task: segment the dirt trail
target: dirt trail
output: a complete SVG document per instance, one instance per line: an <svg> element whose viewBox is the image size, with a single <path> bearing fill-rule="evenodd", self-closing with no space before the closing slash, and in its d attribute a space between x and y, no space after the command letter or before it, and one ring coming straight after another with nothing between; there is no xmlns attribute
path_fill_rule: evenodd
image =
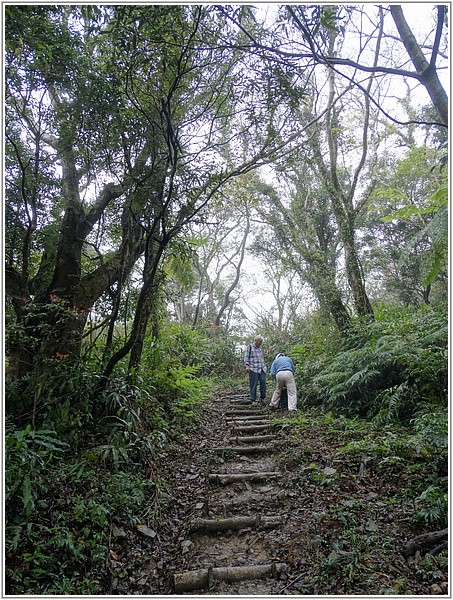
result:
<svg viewBox="0 0 453 600"><path fill-rule="evenodd" d="M348 440L360 439L361 433L350 428L343 431L338 423L331 429L329 422L283 412L270 414L267 406L246 405L246 389L234 393L223 393L207 404L203 418L205 424L177 444L175 450L159 458L167 463L172 484L169 505L148 536L112 539L112 549L119 560L110 590L112 594L169 595L231 595L244 596L291 595L445 595L447 591L447 564L425 561L426 550L409 557L403 553L407 541L425 529L415 526L414 515L404 495L404 486L414 484L406 467L391 468L377 456L342 452Z"/></svg>
<svg viewBox="0 0 453 600"><path fill-rule="evenodd" d="M189 537L183 542L188 550L184 571L174 574L174 593L181 594L190 593L215 595L276 595L283 586L280 577L287 569L286 563L279 559L279 543L287 516L280 513L282 497L279 483L284 476L277 459L267 406L258 405L252 407L246 403L246 393L218 398L215 409L224 417L223 443L212 449L214 455L208 479L209 484L206 497L197 503L198 513L189 526Z"/></svg>

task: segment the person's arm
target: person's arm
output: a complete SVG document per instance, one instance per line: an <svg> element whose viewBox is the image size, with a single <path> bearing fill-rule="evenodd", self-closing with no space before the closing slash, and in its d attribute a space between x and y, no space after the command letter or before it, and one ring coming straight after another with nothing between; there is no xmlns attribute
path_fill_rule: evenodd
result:
<svg viewBox="0 0 453 600"><path fill-rule="evenodd" d="M244 355L244 363L247 374L250 370L249 361L250 359L251 345L249 345L246 349Z"/></svg>

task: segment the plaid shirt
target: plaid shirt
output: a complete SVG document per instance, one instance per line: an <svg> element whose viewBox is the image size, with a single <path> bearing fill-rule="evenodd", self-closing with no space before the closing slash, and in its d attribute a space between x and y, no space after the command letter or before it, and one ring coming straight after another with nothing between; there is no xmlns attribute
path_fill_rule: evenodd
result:
<svg viewBox="0 0 453 600"><path fill-rule="evenodd" d="M266 372L267 368L265 364L261 347L257 347L252 343L247 346L244 355L244 365L249 365L251 371L258 373L262 371Z"/></svg>

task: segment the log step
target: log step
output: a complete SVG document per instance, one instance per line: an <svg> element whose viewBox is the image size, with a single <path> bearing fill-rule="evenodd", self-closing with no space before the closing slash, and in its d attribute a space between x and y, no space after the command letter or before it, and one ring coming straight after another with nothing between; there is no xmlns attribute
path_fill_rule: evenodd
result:
<svg viewBox="0 0 453 600"><path fill-rule="evenodd" d="M192 520L189 525L191 532L198 531L222 532L230 530L238 530L246 528L261 528L270 529L281 525L283 519L274 516L270 517L256 515L254 516L238 516L221 519L215 519L197 518Z"/></svg>
<svg viewBox="0 0 453 600"><path fill-rule="evenodd" d="M257 411L252 409L251 410L247 410L243 409L245 410L230 410L225 412L226 417L243 416L249 416L253 415L257 416L261 416Z"/></svg>
<svg viewBox="0 0 453 600"><path fill-rule="evenodd" d="M224 581L228 583L235 583L247 580L260 579L268 577L276 577L285 567L284 563L272 563L264 565L255 565L236 567L212 567L208 569L202 569L176 574L174 576L174 593L178 594L206 588L210 589L215 581Z"/></svg>
<svg viewBox="0 0 453 600"><path fill-rule="evenodd" d="M224 474L209 474L208 479L209 483L219 485L226 485L238 482L244 481L255 482L266 481L269 479L281 476L281 472L265 472L259 473L256 472L252 473Z"/></svg>
<svg viewBox="0 0 453 600"><path fill-rule="evenodd" d="M261 431L265 431L269 429L269 425L267 424L263 424L265 425L241 426L235 427L233 428L233 432L238 433L252 433Z"/></svg>
<svg viewBox="0 0 453 600"><path fill-rule="evenodd" d="M226 447L212 448L212 451L217 453L230 452L244 454L256 454L275 451L273 446L267 446L257 445L255 446L230 446Z"/></svg>
<svg viewBox="0 0 453 600"><path fill-rule="evenodd" d="M235 400L230 400L230 406L249 406L253 404L249 401L245 399L239 399Z"/></svg>
<svg viewBox="0 0 453 600"><path fill-rule="evenodd" d="M264 426L268 427L270 425L269 421L262 420L250 422L246 421L237 421L229 423L227 423L227 426L234 428L251 427Z"/></svg>
<svg viewBox="0 0 453 600"><path fill-rule="evenodd" d="M266 435L244 436L237 436L229 438L229 442L238 444L245 443L259 443L271 441L276 439L276 435Z"/></svg>
<svg viewBox="0 0 453 600"><path fill-rule="evenodd" d="M264 414L254 414L256 413L248 415L249 414L243 415L239 414L227 416L227 421L251 421L262 420L268 417Z"/></svg>

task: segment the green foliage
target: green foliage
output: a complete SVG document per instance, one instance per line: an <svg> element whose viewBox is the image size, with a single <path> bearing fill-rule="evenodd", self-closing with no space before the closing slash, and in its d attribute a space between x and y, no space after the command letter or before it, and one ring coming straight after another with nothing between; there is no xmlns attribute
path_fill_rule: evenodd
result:
<svg viewBox="0 0 453 600"><path fill-rule="evenodd" d="M140 523L153 521L167 503L160 480L150 476L159 463L161 454L169 443L196 422L195 409L201 402L205 381L197 377L199 367L188 365L182 366L176 356L160 391L164 395L170 390L173 399L172 410L167 413L163 401L155 396L156 389L148 388L146 377L137 378L137 384L131 384L126 377L119 375L110 379L105 388L98 388L99 375L80 363L59 360L49 368L36 400L35 420L43 425L41 430L35 430L30 424L20 427L30 414L8 419L6 445L6 541L8 590L18 594L93 594L102 589L110 526L114 521L131 527ZM20 386L17 382L7 388L8 393L20 393ZM160 371L164 380L166 371Z"/></svg>
<svg viewBox="0 0 453 600"><path fill-rule="evenodd" d="M392 309L382 306L376 310L376 322L361 327L356 335L350 338L334 356L316 355L308 358L303 346L294 348L295 359L299 359L298 379L299 387L304 390L305 404L320 405L326 410L335 410L350 416L357 415L373 418L381 424L398 420L408 422L427 406L438 406L440 411L445 408L447 381L447 346L448 332L446 306L423 306L416 312L403 309Z"/></svg>
<svg viewBox="0 0 453 600"><path fill-rule="evenodd" d="M310 581L318 585L315 590L308 585L302 593L308 594L320 591L340 594L357 593L361 590L365 593L401 593L408 588L402 582L380 577L394 562L405 539L426 531L445 527L447 488L447 414L434 416L435 425L430 430L427 413L414 421L411 428L393 423L384 428L364 419L351 419L331 412L323 414L319 408L304 408L303 419L294 420L292 426L279 441L285 464L293 468L289 482L306 498L310 497L313 508L304 520L304 529L323 547L318 557L309 543L300 551L309 565L317 565L317 571L310 573ZM418 579L432 583L445 581L446 557L432 557L421 550L421 557L405 572L397 572L403 576L416 566ZM308 441L313 452L304 456L300 451ZM441 469L437 458L441 451L445 460ZM333 470L325 469L326 457ZM413 533L408 533L408 525Z"/></svg>
<svg viewBox="0 0 453 600"><path fill-rule="evenodd" d="M5 535L6 542L8 587L12 593L27 594L83 594L99 592L100 582L105 575L103 570L106 559L111 521L131 526L142 522L145 515L152 520L150 509L158 500L158 491L155 483L147 478L133 465L123 465L124 471L117 473L108 472L87 453L83 456L55 466L44 465L34 470L33 485L34 504L31 515L16 509L15 514L7 507L8 520ZM9 473L16 473L14 465L10 463Z"/></svg>
<svg viewBox="0 0 453 600"><path fill-rule="evenodd" d="M442 268L446 266L448 258L448 187L446 184L440 186L438 190L428 198L427 202L421 206L410 204L396 211L382 220L389 221L393 219L407 219L418 216L429 215L431 218L427 224L413 239L409 244L409 248L411 248L426 236L431 240L431 246L429 250L424 256L424 267L425 277L423 284L428 285L433 283L440 272Z"/></svg>
<svg viewBox="0 0 453 600"><path fill-rule="evenodd" d="M159 333L159 339L149 336L145 339L142 362L142 368L145 372L148 368L154 369L161 366L163 371L170 366L204 366L206 374L213 365L212 363L207 340L201 330L193 328L188 324L178 324L167 321L162 323Z"/></svg>
<svg viewBox="0 0 453 600"><path fill-rule="evenodd" d="M177 392L174 413L167 415L155 398L141 386L132 385L123 377L112 378L103 393L94 394L82 405L72 406L71 402L87 391L87 385L65 400L59 396L52 402L50 397L40 417L49 429L35 430L29 425L20 430L13 419L8 420L6 442L6 541L8 589L13 594L93 594L101 590L111 525L113 521L131 527L144 522L151 523L168 502L158 477L150 477L170 439L174 439L195 422L192 410L200 401L200 395L190 398L193 390L199 391L199 380L193 383L195 367L182 367L173 370L171 377ZM75 366L83 375L79 382L88 382L93 393L98 376ZM52 420L58 428L50 429Z"/></svg>
<svg viewBox="0 0 453 600"><path fill-rule="evenodd" d="M164 322L161 327L159 340L149 335L145 340L141 368L143 385L153 390L153 395L160 400L168 415L185 415L185 417L194 417L193 407L203 402L211 385L209 377L215 379L224 373L228 374L236 370L239 362L234 338L228 336L219 328L202 329L202 327L194 328L187 324L179 324Z"/></svg>
<svg viewBox="0 0 453 600"><path fill-rule="evenodd" d="M401 160L395 156L384 156L379 169L379 182L372 196L373 201L369 208L365 225L369 231L364 235L362 254L365 266L373 281L378 273L379 284L374 291L374 297L383 299L396 298L408 304L418 304L426 300L427 290L432 300L445 299L447 290L448 226L448 192L447 173L439 167L439 154L429 146L413 147Z"/></svg>
<svg viewBox="0 0 453 600"><path fill-rule="evenodd" d="M22 508L26 516L30 517L35 508L37 499L35 491L35 483L39 482L39 472L60 461L62 454L68 449L68 444L57 439L55 432L48 430L33 430L29 424L24 430L15 430L9 421L5 429L5 461L8 467L5 473L5 509L14 512L18 507L17 500L18 496L22 498Z"/></svg>
<svg viewBox="0 0 453 600"><path fill-rule="evenodd" d="M447 514L447 447L448 441L447 414L439 415L433 417L434 424L432 428L425 416L416 420L414 429L399 428L394 425L383 430L375 426L359 440L353 440L340 448L339 454L344 460L348 456L360 456L362 461L366 458L366 462L371 461L379 473L380 477L389 478L393 477L401 481L401 493L412 498L414 521L423 522L426 526L442 528L446 526ZM404 490L404 479L413 480Z"/></svg>
<svg viewBox="0 0 453 600"><path fill-rule="evenodd" d="M427 553L419 563L415 565L417 574L422 580L430 582L441 580L443 580L443 573L446 573L450 564L449 558L444 553L437 556Z"/></svg>
<svg viewBox="0 0 453 600"><path fill-rule="evenodd" d="M228 377L234 377L243 374L242 361L242 353L239 348L239 339L238 337L226 332L221 328L215 328L209 327L205 332L211 359L211 367L208 373L211 377L218 379L219 378L223 380Z"/></svg>
<svg viewBox="0 0 453 600"><path fill-rule="evenodd" d="M6 543L8 586L16 593L40 592L47 593L63 575L64 582L60 583L58 589L62 594L68 581L66 573L77 571L78 582L73 581L70 591L94 591L93 582L80 576L86 569L86 564L99 564L106 551L98 538L91 538L90 547L81 542L70 523L64 520L65 509L54 514L54 506L65 493L61 486L65 468L62 459L63 453L68 454L68 446L57 439L55 432L47 430L33 431L29 425L23 431L15 430L9 422L6 429L6 499L5 506L7 518L5 536ZM79 498L79 504L71 520L88 523L91 530L98 524L104 528L106 522L105 510L90 499L85 502ZM22 507L17 501L17 496L22 496ZM79 537L85 537L82 531Z"/></svg>
<svg viewBox="0 0 453 600"><path fill-rule="evenodd" d="M431 485L418 496L415 500L415 504L417 512L417 519L424 523L425 525L434 529L442 529L448 526L448 499L446 491L436 486Z"/></svg>

